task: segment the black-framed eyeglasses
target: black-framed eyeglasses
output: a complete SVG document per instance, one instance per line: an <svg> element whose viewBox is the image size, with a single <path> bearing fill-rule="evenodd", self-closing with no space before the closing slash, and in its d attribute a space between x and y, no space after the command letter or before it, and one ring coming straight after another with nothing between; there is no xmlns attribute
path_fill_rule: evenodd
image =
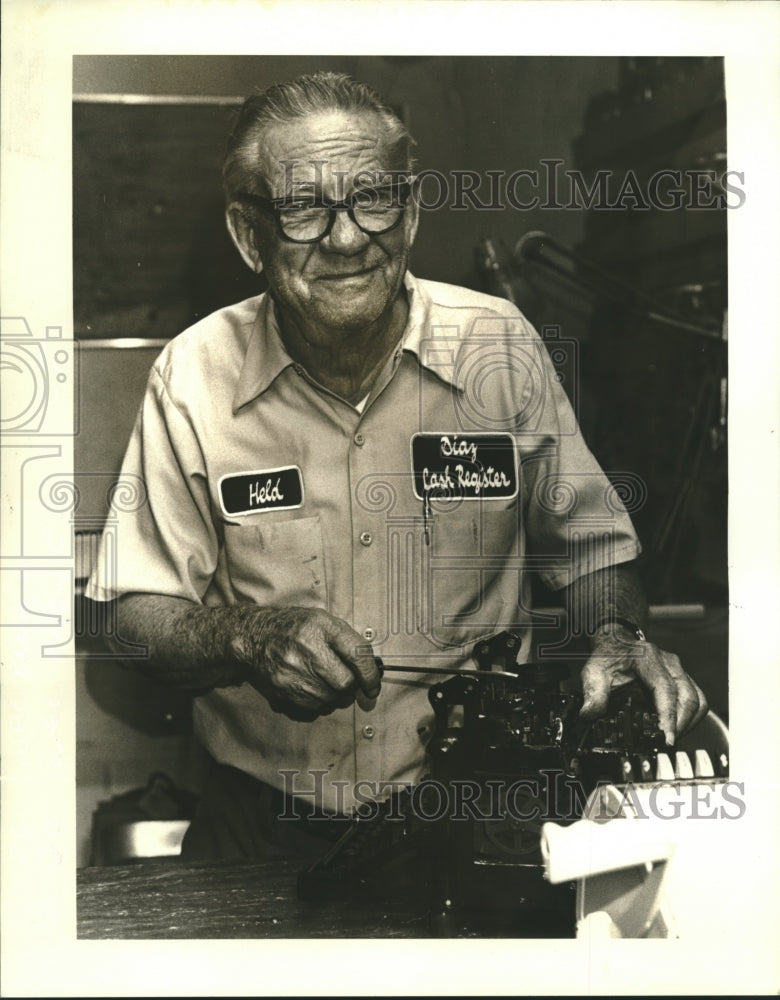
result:
<svg viewBox="0 0 780 1000"><path fill-rule="evenodd" d="M305 195L293 196L277 199L267 199L257 195L243 192L236 196L274 217L282 237L289 242L305 244L318 242L327 236L333 227L337 212L346 211L352 221L361 231L370 235L382 235L394 229L400 222L412 189L412 183L406 181L386 187L357 189L347 200L336 202Z"/></svg>

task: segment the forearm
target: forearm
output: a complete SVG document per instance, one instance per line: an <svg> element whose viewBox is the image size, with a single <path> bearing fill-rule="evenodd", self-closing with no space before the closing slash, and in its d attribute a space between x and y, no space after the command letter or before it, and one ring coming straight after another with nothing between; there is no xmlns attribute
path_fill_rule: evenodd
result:
<svg viewBox="0 0 780 1000"><path fill-rule="evenodd" d="M181 598L128 593L116 602L116 629L113 647L121 656L130 642L139 645L146 653L128 664L165 682L200 692L249 682L273 707L300 721L309 720L362 698L363 707L378 695L381 683L377 663L360 635L347 624L323 609L297 606L263 607L251 604L205 607Z"/></svg>
<svg viewBox="0 0 780 1000"><path fill-rule="evenodd" d="M107 639L117 653L126 652L128 642L144 647L147 655L129 660L127 664L164 682L196 690L242 684L248 677L248 650L256 639L267 611L254 605L207 607L179 598L159 595L126 594L116 602L116 637Z"/></svg>
<svg viewBox="0 0 780 1000"><path fill-rule="evenodd" d="M564 590L564 597L569 615L570 627L576 631L585 631L591 638L591 645L596 646L608 630L602 629L594 634L595 626L605 618L616 616L624 618L644 629L647 617L647 603L643 588L631 564L621 564L580 577Z"/></svg>

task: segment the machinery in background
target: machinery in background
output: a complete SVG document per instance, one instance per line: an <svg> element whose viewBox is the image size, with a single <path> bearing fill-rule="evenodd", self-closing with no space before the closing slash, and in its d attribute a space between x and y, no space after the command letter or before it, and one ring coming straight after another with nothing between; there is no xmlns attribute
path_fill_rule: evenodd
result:
<svg viewBox="0 0 780 1000"><path fill-rule="evenodd" d="M475 264L485 291L511 300L541 330L575 336L580 347L576 371L558 370L562 383L586 402L577 416L591 447L606 470L630 469L647 484L647 502L633 515L640 535L648 541L648 589L654 602L703 601L718 604L726 602L727 322L723 284L689 282L652 294L543 232L532 231L519 238L511 252L499 238L484 238L475 249Z"/></svg>

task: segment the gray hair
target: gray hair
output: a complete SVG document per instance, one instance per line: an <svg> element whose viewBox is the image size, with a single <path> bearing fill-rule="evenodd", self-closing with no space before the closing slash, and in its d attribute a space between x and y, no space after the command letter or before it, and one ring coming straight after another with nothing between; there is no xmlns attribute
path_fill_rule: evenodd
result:
<svg viewBox="0 0 780 1000"><path fill-rule="evenodd" d="M259 151L262 145L264 131L273 124L285 124L312 114L332 111L367 112L377 115L385 125L388 145L393 155L411 171L413 164L414 141L403 122L372 88L342 73L320 71L314 74L301 76L291 81L273 85L263 92L249 97L242 106L228 143L222 171L223 188L228 201L241 190L252 191L258 168Z"/></svg>

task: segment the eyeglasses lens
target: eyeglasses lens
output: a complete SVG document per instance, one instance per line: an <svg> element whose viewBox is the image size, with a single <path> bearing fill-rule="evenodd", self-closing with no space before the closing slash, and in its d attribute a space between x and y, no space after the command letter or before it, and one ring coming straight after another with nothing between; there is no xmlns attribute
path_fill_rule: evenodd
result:
<svg viewBox="0 0 780 1000"><path fill-rule="evenodd" d="M356 193L350 200L351 215L359 228L369 234L378 235L390 230L397 225L404 210L405 199L400 196L398 191L393 189L383 190L367 189ZM323 236L329 227L331 211L347 211L347 206L330 207L300 203L279 208L278 217L283 233L290 239L300 241L313 241Z"/></svg>

